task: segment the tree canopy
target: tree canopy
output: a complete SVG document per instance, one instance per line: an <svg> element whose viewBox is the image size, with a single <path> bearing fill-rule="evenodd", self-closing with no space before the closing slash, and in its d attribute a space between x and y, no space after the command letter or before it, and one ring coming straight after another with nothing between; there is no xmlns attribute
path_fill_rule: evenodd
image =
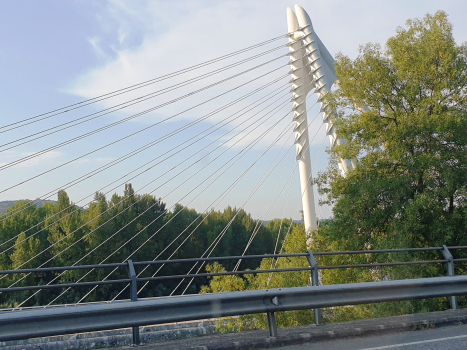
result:
<svg viewBox="0 0 467 350"><path fill-rule="evenodd" d="M347 140L347 144L339 146L330 151L333 161L327 170L319 175L316 181L322 194L326 195L326 202L334 205L334 221L320 234L322 244L333 245L335 249L361 249L375 247L416 247L466 244L467 201L467 46L455 44L447 14L441 11L433 15L427 15L422 19L408 20L406 28L398 28L396 34L388 40L384 48L376 44L363 45L356 60L340 54L336 61L336 71L339 80L335 91L329 95L329 101L335 109L334 119L339 135ZM336 164L339 158L357 159L358 166L344 178L339 174Z"/></svg>
<svg viewBox="0 0 467 350"><path fill-rule="evenodd" d="M280 227L273 221L266 227L260 221L256 221L242 209L229 207L221 211L212 210L201 214L178 203L169 211L161 200L151 195L136 194L131 184L126 184L123 195L115 194L109 199L97 192L89 207L84 208L74 205L65 191L59 191L57 204L47 203L42 207L31 205L26 201L19 201L4 214L0 214L0 270L43 267L125 262L130 256L133 261L150 261L156 259L179 259L205 256L210 252L212 256L241 255L254 231L256 235L246 254L262 254L273 252ZM106 275L110 279L127 278L128 272L124 268L111 273L112 269L100 269L91 271L75 270L64 273L54 272L28 274L0 275L0 287L44 284L102 280ZM42 305L80 301L90 289L74 288L69 290L43 290L39 292L1 293L0 298L0 307ZM144 297L169 295L173 290L179 295L187 287L189 280L184 281L176 290L179 280L167 280L159 282L152 282L138 295ZM159 273L155 266L144 269L139 268L137 273L142 272L141 278L155 275L184 275L192 268L192 264L166 264ZM123 287L117 284L99 287L83 300L85 301L106 300L114 298L128 298L128 290L118 295ZM196 278L187 293L196 293L207 282L207 278ZM244 260L242 268L257 268L260 261ZM236 261L225 263L226 268L232 269ZM282 227L281 238L286 228ZM230 221L229 229L224 230ZM222 232L222 239L217 239Z"/></svg>

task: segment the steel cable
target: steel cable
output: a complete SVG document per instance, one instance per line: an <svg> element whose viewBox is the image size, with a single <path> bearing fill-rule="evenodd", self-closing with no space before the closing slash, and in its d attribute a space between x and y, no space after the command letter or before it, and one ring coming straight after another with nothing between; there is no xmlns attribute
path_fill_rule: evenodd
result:
<svg viewBox="0 0 467 350"><path fill-rule="evenodd" d="M96 119L113 112L122 110L126 108L173 91L199 81L220 73L268 54L277 50L279 48L275 48L264 53L259 54L249 58L221 68L185 81L159 90L136 98L116 105L105 109L61 124L20 138L0 145L0 148L32 137L61 127L72 123L77 122L74 124L35 138L17 144L0 150L0 152L6 151L25 144L73 127ZM106 111L111 111L107 113L99 114ZM78 121L85 119L84 121L79 122ZM138 101L134 103L130 103L130 102Z"/></svg>
<svg viewBox="0 0 467 350"><path fill-rule="evenodd" d="M41 267L55 258L70 248L74 245L79 241L85 238L107 223L108 222L115 218L116 216L122 214L120 213L105 222L95 229L79 239L79 240L75 242L71 245L67 247L59 253L44 263L40 266L38 267ZM191 193L192 192L203 183L206 181L222 168L223 167L221 167L212 174L205 180L199 185L195 187L196 188L189 192ZM61 239L61 240L54 243L54 245L58 243L62 240L74 233L78 230L82 228L83 227L80 227L66 236ZM250 134L252 131L249 132L249 133L236 142L237 143ZM24 263L20 266L19 267L23 266L30 261L36 257L34 257ZM27 276L27 275L23 277L23 278L8 287L11 287ZM245 149L239 153L229 160L230 161L236 157L239 154L245 150ZM218 158L227 151L226 149L223 153L216 157L216 159ZM144 212L137 216L139 217L144 214ZM51 246L50 245L49 247L44 250L47 250L51 248ZM134 203L133 203L130 207L137 203L138 201ZM146 196L155 191L155 190L146 195ZM264 123L266 121L263 121L260 125ZM279 120L280 121L284 118L286 117L284 116L283 118ZM215 161L215 159L214 158L211 162ZM128 226L131 222L126 225L124 226ZM188 194L182 198L182 199L186 197ZM145 212L150 209L149 207ZM233 147L233 145L229 147L229 148ZM129 208L127 208L123 211L125 211ZM119 232L123 229L121 229L117 232ZM132 220L133 222L136 218ZM278 122L275 124L276 126ZM254 131L256 128L252 130ZM172 192L175 190L171 191ZM144 230L140 231L141 232Z"/></svg>
<svg viewBox="0 0 467 350"><path fill-rule="evenodd" d="M231 121L212 131L208 134L186 146L180 150L174 153L168 157L147 169L141 172L137 175L124 181L127 182L133 179L173 156L178 153L186 149L190 146L199 141L210 134L219 129L257 107L256 106L239 115ZM116 182L126 176L136 171L149 164L168 153L173 152L177 148L181 147L185 143L186 143L202 133L206 132L206 130L189 139L183 143L146 163L100 189L96 191L99 192L104 188ZM53 223L48 226L41 229L41 231L51 226L62 220L75 212L79 210L79 207L74 211L69 213ZM0 255L4 253L8 250L21 243L31 238L40 232L38 231L24 240L20 242L15 243L15 245L10 247L6 250L0 252ZM70 208L75 206L73 204L56 213L52 216L46 219L49 220ZM23 232L26 232L35 227L45 222L47 220L44 220ZM0 245L1 246L11 241L19 236L19 234L16 236L11 238ZM119 184L111 189L104 194L106 194L118 188L121 184ZM77 203L81 202L84 199L91 196L96 192L94 192L89 195L78 201ZM223 120L208 128L208 130L217 125L225 121ZM237 127L241 125L240 124L234 128L223 135L224 136L233 131ZM268 100L277 95L277 93L260 103L261 104ZM257 101L244 108L239 111L239 112L243 110L256 103ZM273 104L269 104L266 108L272 105ZM257 112L259 113L263 111L264 109ZM232 116L238 113L236 111ZM60 189L62 189L65 187L61 186ZM92 202L86 203L88 204L93 203ZM277 102L276 99L273 103ZM272 92L274 92L279 89L277 89ZM200 152L198 151L196 154Z"/></svg>
<svg viewBox="0 0 467 350"><path fill-rule="evenodd" d="M203 67L234 56L281 39L289 36L289 34L280 36L246 48L208 61L171 73L137 84L92 98L84 101L67 106L42 114L0 127L2 129L44 116L55 112L62 111L61 112L45 118L16 127L14 129L45 119L61 114L66 113L72 110L92 104L114 96L107 97L103 99L97 100L101 98L112 94L119 93L115 97L125 90L133 91L137 87L144 84L151 84L165 80ZM78 105L82 105L75 108L70 108ZM7 131L14 130L12 129L6 130ZM288 46L287 44L283 46Z"/></svg>
<svg viewBox="0 0 467 350"><path fill-rule="evenodd" d="M240 154L244 153L236 160L215 179L207 186L194 198L188 203L190 203L194 200L200 195L215 182L229 169L251 149L257 142L259 140L268 132L266 131L248 145L239 153L233 157L228 161L220 168L213 174L211 175L200 184L193 189L189 194L192 192L208 179L220 170L224 166L234 159ZM173 217L160 228L140 246L137 250L132 252L125 260L129 259L133 255L145 244L151 239L176 217L180 212L177 212ZM267 130L271 130L273 128L291 112L289 112L271 127ZM160 218L159 217L155 219L144 228L140 232L144 231L150 225ZM91 293L94 289L94 288L86 294L78 303L79 303ZM115 269L102 280L106 280L110 275L116 271ZM90 271L84 275L86 276L81 277L80 280L88 275L92 271ZM130 241L126 241L124 245L128 243ZM102 264L108 257L101 262ZM183 200L188 194L182 198ZM246 134L242 139L247 136ZM236 142L237 144L241 139ZM224 151L221 155L226 152ZM197 217L194 222L198 219ZM134 238L133 236L130 240ZM180 202L180 200L176 202Z"/></svg>
<svg viewBox="0 0 467 350"><path fill-rule="evenodd" d="M4 216L0 220L0 222L22 211L21 209L26 206L29 207L42 199L48 198L57 193L56 191L74 186L76 184L89 178L100 172L109 168L161 142L207 119L221 111L231 106L271 85L272 85L288 75L285 75L270 82L232 102L185 125L147 144L142 146L137 149L122 156L86 174L39 197L39 198L24 205L19 208L14 212Z"/></svg>
<svg viewBox="0 0 467 350"><path fill-rule="evenodd" d="M272 60L232 76L217 82L196 90L177 98L141 112L90 132L86 133L74 138L47 148L28 156L26 156L17 160L6 164L0 167L0 171L2 171L43 154L80 140L128 121L158 109L177 102L181 100L194 95L242 75L275 61L282 57ZM116 143L138 134L160 124L207 103L215 99L239 88L251 82L250 81L234 88L187 109L183 111L131 134L106 145L84 155L76 158L71 161L64 163L62 166L96 152ZM284 66L281 66L260 76L256 80L274 72L282 68ZM2 193L27 181L25 181L4 190L0 191ZM56 168L51 169L55 170Z"/></svg>

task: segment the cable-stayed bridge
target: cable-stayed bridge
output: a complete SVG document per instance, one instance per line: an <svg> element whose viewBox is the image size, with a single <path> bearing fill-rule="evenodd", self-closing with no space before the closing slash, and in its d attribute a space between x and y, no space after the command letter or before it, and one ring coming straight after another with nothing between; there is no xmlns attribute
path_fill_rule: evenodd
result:
<svg viewBox="0 0 467 350"><path fill-rule="evenodd" d="M302 209L304 229L309 240L319 225L311 177L328 138L332 147L343 143L333 124L333 112L324 98L336 80L333 58L314 30L309 16L299 5L287 11L288 32L282 35L246 48L149 80L97 96L81 102L1 126L2 138L0 152L12 153L13 160L0 165L0 171L6 175L0 195L11 196L23 189L29 189L36 200L19 203L0 218L5 230L16 228L17 233L6 235L0 244L1 261L13 268L0 270L1 296L5 304L4 311L26 312L31 307L50 308L65 304L77 305L97 301L136 300L157 282L170 279L177 282L161 295L189 294L194 278L252 274L242 265L265 255L251 255L251 251L260 238L265 220L280 216L278 231L270 251L263 251L271 261L271 268L256 273L290 272L311 272L313 286L318 287L318 266L312 252L283 255L281 246L293 229L293 220ZM243 313L267 312L272 335L276 334L274 311L314 308L315 321L319 322L319 307L342 305L342 298L331 305L324 301L279 307L282 299L303 297L307 292L289 291L268 296L260 291L234 301L269 299L266 309L252 307ZM221 258L220 250L239 219L249 229L238 256ZM234 205L226 221L200 236L203 226L220 215L216 210L229 204ZM276 269L279 258L302 257L308 265L285 269ZM178 259L181 251L201 237L207 241L202 251L190 253L189 259ZM33 210L37 202L58 197L58 204L42 217ZM401 294L400 300L447 294L439 290L439 280L420 295ZM232 271L206 271L206 262L232 261ZM161 272L163 268L182 263L190 265L184 274L175 276ZM356 165L354 160L339 159L339 168L343 176ZM447 247L435 247L433 251L442 253L453 274L453 259ZM100 289L112 285L119 288L107 298L99 298ZM463 293L463 279L459 278L449 293L453 296ZM63 150L67 150L69 158L49 166L48 160L62 157ZM144 303L148 309L160 307L164 301L150 300ZM119 325L124 326L136 326L157 321L143 317L139 322ZM167 241L166 229L176 227L175 234ZM28 170L31 164L39 164L40 171L33 173ZM237 311L217 312L221 316L242 314ZM184 208L196 207L198 211L187 216ZM136 261L142 252L153 261ZM182 299L189 301L186 307L195 307L198 299ZM249 222L245 211L250 211L257 220ZM18 293L14 303L7 302L11 293ZM129 278L122 278L122 268L129 270ZM21 228L10 226L18 217ZM221 296L218 302L223 304L231 299ZM214 315L201 310L198 317ZM124 186L124 195L113 194ZM108 325L101 325L94 329L113 328ZM43 331L32 335L57 334ZM411 286L400 284L401 291ZM183 320L180 316L165 321ZM73 194L73 203L65 193ZM78 215L85 209L88 215ZM457 307L454 296L451 305ZM34 152L20 151L34 148Z"/></svg>
<svg viewBox="0 0 467 350"><path fill-rule="evenodd" d="M59 191L71 191L85 183L101 183L102 178L113 180L84 195L80 192L78 201L65 205L48 217L1 243L2 254L7 254L72 218L83 207L87 208L96 200L95 193L108 196L130 182L142 185L127 192L112 205L124 207L113 216L110 207L88 220L80 223L27 259L15 265L15 269L56 266L61 257L76 246L93 239L94 235L143 203L149 195L164 194L159 199L173 203L98 263L116 262L120 247L137 242L130 254L117 262L127 261L147 245L159 240L157 235L182 211L176 212L141 243L137 235L150 230L180 203L187 207L204 205L204 210L175 237L153 260L159 259L166 252L172 259L203 222L208 220L213 208L232 203L239 209L224 227L215 232L215 238L201 257L210 257L242 209L247 209L252 198L259 195L261 206L259 212L260 220L256 221L243 253L247 253L265 219L270 218L272 208L283 217L288 213L298 213L303 201L306 230L317 227L313 193L310 186L312 166L309 145L319 136L320 151L325 144L319 127L314 128L310 139L307 127L319 125L319 115L324 113L328 135L334 132L322 99L334 81L332 57L313 31L308 15L298 6L300 25L292 9L288 11L289 33L202 63L46 113L2 126L0 132L7 137L11 134L21 136L2 143L2 151L6 152L38 144L44 147L0 166L0 171L8 172L64 149L81 149L81 145L94 142L104 133L108 133L104 143L95 148L83 146L84 151L64 162L34 174L24 171L27 176L11 182L0 191L4 195L21 188L30 188L33 192L36 181L50 179L35 200L16 206L1 218L6 221L24 213L39 201L56 198ZM95 252L118 239L122 231L147 212L155 210L160 203L156 200L123 226L112 228L103 241L77 257L74 266L92 261ZM89 172L80 174L80 164L119 144L131 141L128 152L110 157ZM78 176L56 181L55 174L67 167L74 168ZM109 124L102 122L106 116L122 111L128 112L129 116L119 117ZM301 191L291 196L298 172L301 180ZM133 120L148 117L145 127L130 125ZM12 282L10 288L19 285L27 276ZM59 282L64 272L47 283ZM85 114L88 107L97 108L96 112ZM316 113L308 122L307 113L311 110ZM314 101L306 106L308 96L314 96ZM83 235L80 231L90 226L94 227ZM31 296L16 306L27 304ZM312 158L315 165L320 152ZM85 280L86 274L76 282ZM48 255L45 261L40 258Z"/></svg>

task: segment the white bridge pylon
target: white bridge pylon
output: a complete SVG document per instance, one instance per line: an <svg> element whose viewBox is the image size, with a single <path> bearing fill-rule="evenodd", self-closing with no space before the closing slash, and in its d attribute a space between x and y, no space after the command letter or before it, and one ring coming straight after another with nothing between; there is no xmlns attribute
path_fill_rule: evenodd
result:
<svg viewBox="0 0 467 350"><path fill-rule="evenodd" d="M312 182L312 174L309 143L306 100L308 93L312 91L317 94L320 104L320 110L323 114L323 121L326 125L326 132L330 139L331 147L345 143L345 140L339 138L333 124L331 108L323 102L323 98L330 90L336 79L334 59L317 35L313 28L310 18L305 10L299 5L295 5L295 14L291 8L287 8L287 18L289 38L290 71L293 95L294 127L296 150L296 158L299 164L299 169L305 231L310 232L318 227ZM340 172L344 177L347 172L355 167L354 161L342 158L339 163Z"/></svg>

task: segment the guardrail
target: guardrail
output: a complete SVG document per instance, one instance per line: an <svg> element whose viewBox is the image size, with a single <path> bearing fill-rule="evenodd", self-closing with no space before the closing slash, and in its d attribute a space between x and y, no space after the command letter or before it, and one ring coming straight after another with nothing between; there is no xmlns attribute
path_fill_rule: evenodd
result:
<svg viewBox="0 0 467 350"><path fill-rule="evenodd" d="M467 276L452 276L396 281L372 282L312 287L301 287L277 289L168 297L145 300L110 303L7 312L0 314L0 341L18 340L22 339L103 330L195 320L218 317L235 316L262 313L268 313L270 336L277 336L277 326L275 320L275 312L372 303L418 299L467 294Z"/></svg>
<svg viewBox="0 0 467 350"><path fill-rule="evenodd" d="M192 278L263 273L275 273L299 271L310 271L312 287L319 287L319 270L376 267L431 264L445 263L447 267L447 276L454 276L454 264L458 262L466 262L467 258L454 259L449 250L455 250L467 249L467 246L457 246L449 247L443 246L441 247L373 250L331 252L313 252L290 254L271 254L261 255L217 257L148 261L134 262L130 260L124 263L118 263L91 265L52 267L43 268L0 271L0 275L8 275L30 273L59 272L78 270L86 270L108 268L126 268L130 278L114 280L67 283L59 283L47 285L11 287L0 288L0 293L7 293L51 289L73 288L87 286L91 287L110 284L130 284L130 301L138 301L137 290L138 282L159 281L174 279ZM283 258L285 257L305 257L308 261L309 267L301 267L281 269L234 271L211 273L205 273L148 277L137 277L135 267L153 265L164 265L171 264L207 262L272 258ZM440 252L444 259L399 262L377 263L345 265L333 265L325 266L317 264L316 257L338 255L374 254L383 253L418 252L428 252L431 251ZM139 345L139 326L133 326L133 342ZM321 317L320 307L314 307L315 322L319 325ZM457 299L455 294L446 294L451 297L451 309L457 309ZM275 324L275 319L270 319L272 315L268 313L269 324ZM60 306L54 305L54 309L62 310ZM85 305L91 307L98 304ZM126 303L121 301L117 304Z"/></svg>

